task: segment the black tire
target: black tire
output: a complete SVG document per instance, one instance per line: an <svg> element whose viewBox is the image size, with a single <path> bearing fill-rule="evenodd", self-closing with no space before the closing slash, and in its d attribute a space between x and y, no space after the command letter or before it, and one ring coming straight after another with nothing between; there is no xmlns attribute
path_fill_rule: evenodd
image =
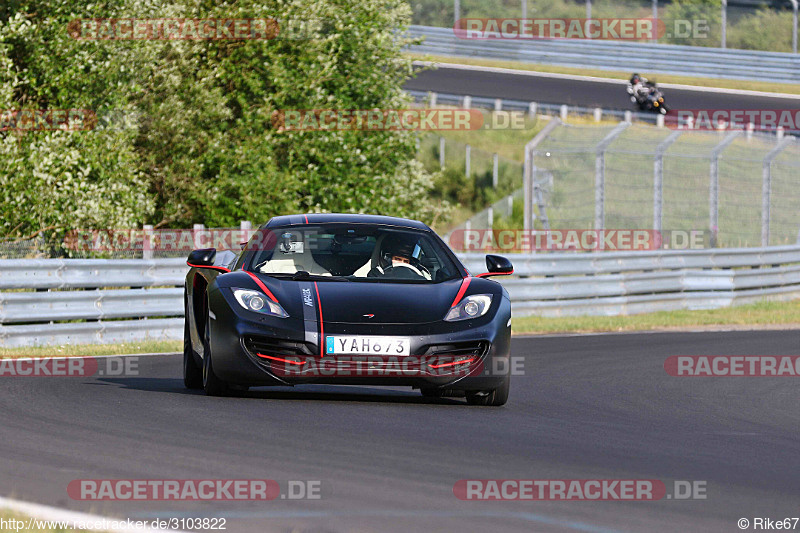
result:
<svg viewBox="0 0 800 533"><path fill-rule="evenodd" d="M189 328L188 323L189 319L188 314L185 318L183 356L184 356L183 365L183 372L184 384L186 388L195 390L203 388L203 375L202 368L196 362L192 351L189 333Z"/></svg>
<svg viewBox="0 0 800 533"><path fill-rule="evenodd" d="M187 300L185 294L183 300L184 304L183 335L183 385L188 389L203 389L203 370L197 363L192 352L192 341L189 335L189 306L186 304Z"/></svg>
<svg viewBox="0 0 800 533"><path fill-rule="evenodd" d="M228 392L228 384L222 380L214 373L209 339L210 321L208 315L206 317L206 325L204 333L204 347L202 376L203 388L208 396L225 396Z"/></svg>
<svg viewBox="0 0 800 533"><path fill-rule="evenodd" d="M502 406L507 402L509 394L510 384L510 376L507 375L499 388L487 391L467 391L465 395L468 405L485 406Z"/></svg>

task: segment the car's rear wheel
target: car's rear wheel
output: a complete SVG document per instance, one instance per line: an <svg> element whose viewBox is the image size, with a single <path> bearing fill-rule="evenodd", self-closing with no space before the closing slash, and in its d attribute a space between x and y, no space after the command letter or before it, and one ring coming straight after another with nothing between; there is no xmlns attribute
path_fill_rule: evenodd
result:
<svg viewBox="0 0 800 533"><path fill-rule="evenodd" d="M466 391L465 395L468 405L489 406L502 406L507 402L509 393L510 383L510 376L506 375L500 387L492 390L484 391Z"/></svg>
<svg viewBox="0 0 800 533"><path fill-rule="evenodd" d="M228 391L228 384L222 380L214 373L211 353L209 336L210 326L210 320L207 314L206 319L206 324L204 334L204 341L203 368L202 377L203 387L207 395L212 396L222 396L226 395Z"/></svg>
<svg viewBox="0 0 800 533"><path fill-rule="evenodd" d="M203 389L203 375L202 368L196 362L192 351L189 333L188 314L185 320L183 354L184 358L183 363L183 375L185 387L189 389Z"/></svg>

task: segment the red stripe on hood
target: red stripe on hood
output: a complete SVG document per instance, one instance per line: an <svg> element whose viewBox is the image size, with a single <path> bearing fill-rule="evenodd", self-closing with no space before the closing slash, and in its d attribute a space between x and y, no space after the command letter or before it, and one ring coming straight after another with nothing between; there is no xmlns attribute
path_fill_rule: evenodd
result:
<svg viewBox="0 0 800 533"><path fill-rule="evenodd" d="M265 284L254 274L248 271L244 272L249 275L256 283L259 287L273 302L278 303L278 300Z"/></svg>
<svg viewBox="0 0 800 533"><path fill-rule="evenodd" d="M463 297L471 281L471 277L465 277L462 281L460 288L452 304L451 303L451 308L455 306Z"/></svg>

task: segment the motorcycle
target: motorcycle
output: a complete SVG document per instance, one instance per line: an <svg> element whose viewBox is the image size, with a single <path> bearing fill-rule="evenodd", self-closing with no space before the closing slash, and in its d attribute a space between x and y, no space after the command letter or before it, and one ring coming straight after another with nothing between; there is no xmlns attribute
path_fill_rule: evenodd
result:
<svg viewBox="0 0 800 533"><path fill-rule="evenodd" d="M634 86L629 82L627 88L632 103L635 103L641 111L659 113L665 116L669 111L669 107L665 102L664 95L658 87L655 81L644 81L642 85L647 89L638 93L634 90Z"/></svg>

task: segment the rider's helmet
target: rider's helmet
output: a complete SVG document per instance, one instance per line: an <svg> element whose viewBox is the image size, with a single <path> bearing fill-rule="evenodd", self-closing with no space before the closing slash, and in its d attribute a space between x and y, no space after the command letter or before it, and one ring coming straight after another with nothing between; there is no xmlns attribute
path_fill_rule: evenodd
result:
<svg viewBox="0 0 800 533"><path fill-rule="evenodd" d="M641 79L638 73L634 73L631 78L630 81L631 84L634 85L637 83L639 83Z"/></svg>

